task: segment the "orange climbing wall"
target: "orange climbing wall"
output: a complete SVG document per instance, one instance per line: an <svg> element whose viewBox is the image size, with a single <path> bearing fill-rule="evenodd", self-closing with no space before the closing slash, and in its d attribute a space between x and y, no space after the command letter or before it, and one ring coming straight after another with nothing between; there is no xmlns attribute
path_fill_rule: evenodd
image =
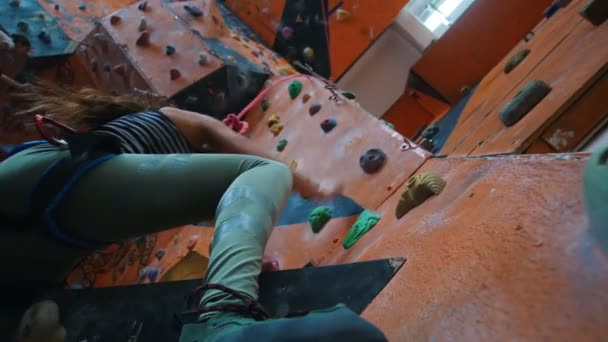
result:
<svg viewBox="0 0 608 342"><path fill-rule="evenodd" d="M335 13L329 17L329 36L330 44L329 48L331 69L331 75L333 79L339 78L388 26L403 7L407 4L408 0L385 0L379 1L357 0L328 0L328 7L329 11L342 2L339 8L350 13L350 17L343 21L339 21ZM266 43L272 46L281 27L281 18L285 4L285 0L268 1L260 0L227 0L226 2L236 15L249 25ZM300 3L304 6L309 1L323 1L321 0L308 0Z"/></svg>
<svg viewBox="0 0 608 342"><path fill-rule="evenodd" d="M540 25L529 43L520 43L484 79L466 107L455 129L443 148L442 153L454 156L479 155L496 153L522 152L561 114L565 111L603 74L608 63L608 49L606 49L607 25L593 26L577 13L584 1L573 1L568 7L560 11L556 15ZM551 93L518 123L508 129L498 120L498 113L507 102L511 100L524 85L531 80L543 80L554 89ZM509 74L504 74L503 67L512 55L524 48L529 48L532 52L522 63ZM578 120L595 120L585 115Z"/></svg>
<svg viewBox="0 0 608 342"><path fill-rule="evenodd" d="M399 193L392 196L377 210L383 215L379 224L350 250L337 249L327 259L326 264L350 262L400 256L407 257L407 263L365 311L363 316L378 325L391 340L511 340L602 340L608 331L604 321L608 303L608 253L602 252L589 235L582 197L582 172L587 155L546 155L538 156L431 159L418 171L436 173L447 181L447 186L439 196L433 197L398 220L394 215Z"/></svg>

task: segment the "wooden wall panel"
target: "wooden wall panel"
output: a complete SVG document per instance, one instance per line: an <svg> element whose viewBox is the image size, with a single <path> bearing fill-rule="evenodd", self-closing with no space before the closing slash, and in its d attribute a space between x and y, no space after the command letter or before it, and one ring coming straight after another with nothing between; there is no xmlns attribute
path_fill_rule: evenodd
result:
<svg viewBox="0 0 608 342"><path fill-rule="evenodd" d="M441 150L441 154L450 154L477 129L484 129L483 121L506 97L509 93L522 84L523 81L583 20L577 13L584 0L575 0L567 7L559 11L551 18L540 23L536 29L533 38L528 42L520 41L483 79L463 111L457 125ZM504 67L511 57L522 49L530 49L530 53L523 62L508 74L504 74Z"/></svg>

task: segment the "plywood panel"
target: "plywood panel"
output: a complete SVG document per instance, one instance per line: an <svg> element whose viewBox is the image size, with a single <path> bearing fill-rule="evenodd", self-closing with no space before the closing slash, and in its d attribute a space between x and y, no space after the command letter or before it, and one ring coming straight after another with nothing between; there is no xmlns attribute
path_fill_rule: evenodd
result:
<svg viewBox="0 0 608 342"><path fill-rule="evenodd" d="M303 90L295 100L291 100L287 90L289 81L276 86L267 96L270 107L265 113L258 107L246 117L252 127L251 139L272 151L274 156L287 164L296 161L298 165L297 170L310 178L330 183L339 183L344 185L344 194L366 208L375 208L393 192L396 186L400 184L424 162L430 154L418 147L408 151L401 151L403 137L363 110L354 102L343 99L343 103L337 104L328 99L331 94L325 87L324 83L316 79L299 78L303 85ZM370 148L380 148L387 154L387 162L378 173L370 175L363 172L359 165L359 157ZM273 136L266 124L268 117L273 114L279 115L285 127L279 136ZM327 134L320 127L321 122L334 117L337 121L337 127ZM276 152L276 145L282 137L290 141L283 152ZM314 103L322 104L321 111L313 116L309 116L309 106ZM305 93L312 97L306 104L302 100Z"/></svg>
<svg viewBox="0 0 608 342"><path fill-rule="evenodd" d="M576 340L601 341L607 332L603 319L608 303L608 255L602 252L589 235L582 196L582 174L587 155L527 155L466 159L454 158L429 160L418 172L434 172L447 181L447 186L439 196L433 197L398 220L393 215L400 194L394 195L377 210L383 215L378 225L352 248L345 252L339 250L327 259L327 263L341 263L399 256L407 257L407 266L402 269L365 311L363 316L379 326L391 340L541 340Z"/></svg>
<svg viewBox="0 0 608 342"><path fill-rule="evenodd" d="M468 147L463 144L458 150L463 153L468 150L474 150L471 155L479 155L510 152L521 152L560 114L567 108L592 84L604 73L608 64L608 26L604 25L597 27L584 20L575 31L528 76L525 80L542 80L553 88L552 92L521 120L512 127L498 127L498 111L506 102L502 103L488 117L484 124L483 134L477 134L469 139ZM513 98L517 89L508 95L507 99Z"/></svg>
<svg viewBox="0 0 608 342"><path fill-rule="evenodd" d="M561 10L551 18L538 27L533 38L528 42L521 41L486 75L465 107L457 125L442 149L441 154L450 154L477 129L484 129L483 120L507 97L509 93L522 84L523 80L578 26L583 20L577 12L584 0L575 0L567 7ZM511 57L522 49L530 49L530 53L523 62L508 74L504 74L504 67Z"/></svg>

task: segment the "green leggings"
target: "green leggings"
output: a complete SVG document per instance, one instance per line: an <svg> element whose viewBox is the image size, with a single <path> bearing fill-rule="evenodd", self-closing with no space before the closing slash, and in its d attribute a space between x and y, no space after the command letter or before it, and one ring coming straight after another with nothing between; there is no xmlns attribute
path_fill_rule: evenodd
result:
<svg viewBox="0 0 608 342"><path fill-rule="evenodd" d="M257 298L258 292L257 279L260 273L264 249L274 223L283 207L292 188L291 172L283 164L251 156L215 154L169 155L144 155L124 154L105 162L85 174L70 191L58 207L55 219L64 231L79 239L109 242L130 238L208 219L215 215L216 221L207 279L208 283L220 284ZM16 214L25 212L27 205L27 195L40 175L54 160L66 156L67 152L45 144L19 153L0 164L0 188L8 190L0 194L0 205ZM63 253L64 257L46 259L48 255L38 255L38 264L45 268L45 262L71 262L78 252L59 243L47 241L46 254ZM235 300L222 293L208 291L202 299L202 305L223 304ZM48 265L50 270L70 268L66 265ZM12 255L12 260L18 264L20 255Z"/></svg>

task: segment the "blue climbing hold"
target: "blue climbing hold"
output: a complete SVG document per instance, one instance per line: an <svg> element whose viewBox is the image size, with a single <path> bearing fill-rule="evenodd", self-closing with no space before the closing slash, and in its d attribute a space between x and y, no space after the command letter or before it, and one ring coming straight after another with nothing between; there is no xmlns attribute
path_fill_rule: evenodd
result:
<svg viewBox="0 0 608 342"><path fill-rule="evenodd" d="M166 254L165 250L161 249L160 249L155 253L155 257L159 260L161 260L164 256Z"/></svg>
<svg viewBox="0 0 608 342"><path fill-rule="evenodd" d="M78 9L83 11L86 10L87 6L86 8L86 4L82 3L78 6Z"/></svg>
<svg viewBox="0 0 608 342"><path fill-rule="evenodd" d="M146 273L147 277L150 282L155 282L157 278L160 273L160 268L156 267L148 267L148 269Z"/></svg>
<svg viewBox="0 0 608 342"><path fill-rule="evenodd" d="M364 170L364 172L368 174L372 174L378 171L384 164L386 160L386 155L381 149L375 148L369 150L359 158L360 167Z"/></svg>
<svg viewBox="0 0 608 342"><path fill-rule="evenodd" d="M332 119L327 119L322 122L320 126L325 133L328 133L336 127L337 123L337 122L335 119L331 118Z"/></svg>
<svg viewBox="0 0 608 342"><path fill-rule="evenodd" d="M175 47L171 46L172 45L167 45L165 49L165 52L167 56L170 56L174 54L176 50Z"/></svg>
<svg viewBox="0 0 608 342"><path fill-rule="evenodd" d="M202 15L203 14L201 10L196 6L194 5L185 5L184 8L189 14L195 17L198 17Z"/></svg>

